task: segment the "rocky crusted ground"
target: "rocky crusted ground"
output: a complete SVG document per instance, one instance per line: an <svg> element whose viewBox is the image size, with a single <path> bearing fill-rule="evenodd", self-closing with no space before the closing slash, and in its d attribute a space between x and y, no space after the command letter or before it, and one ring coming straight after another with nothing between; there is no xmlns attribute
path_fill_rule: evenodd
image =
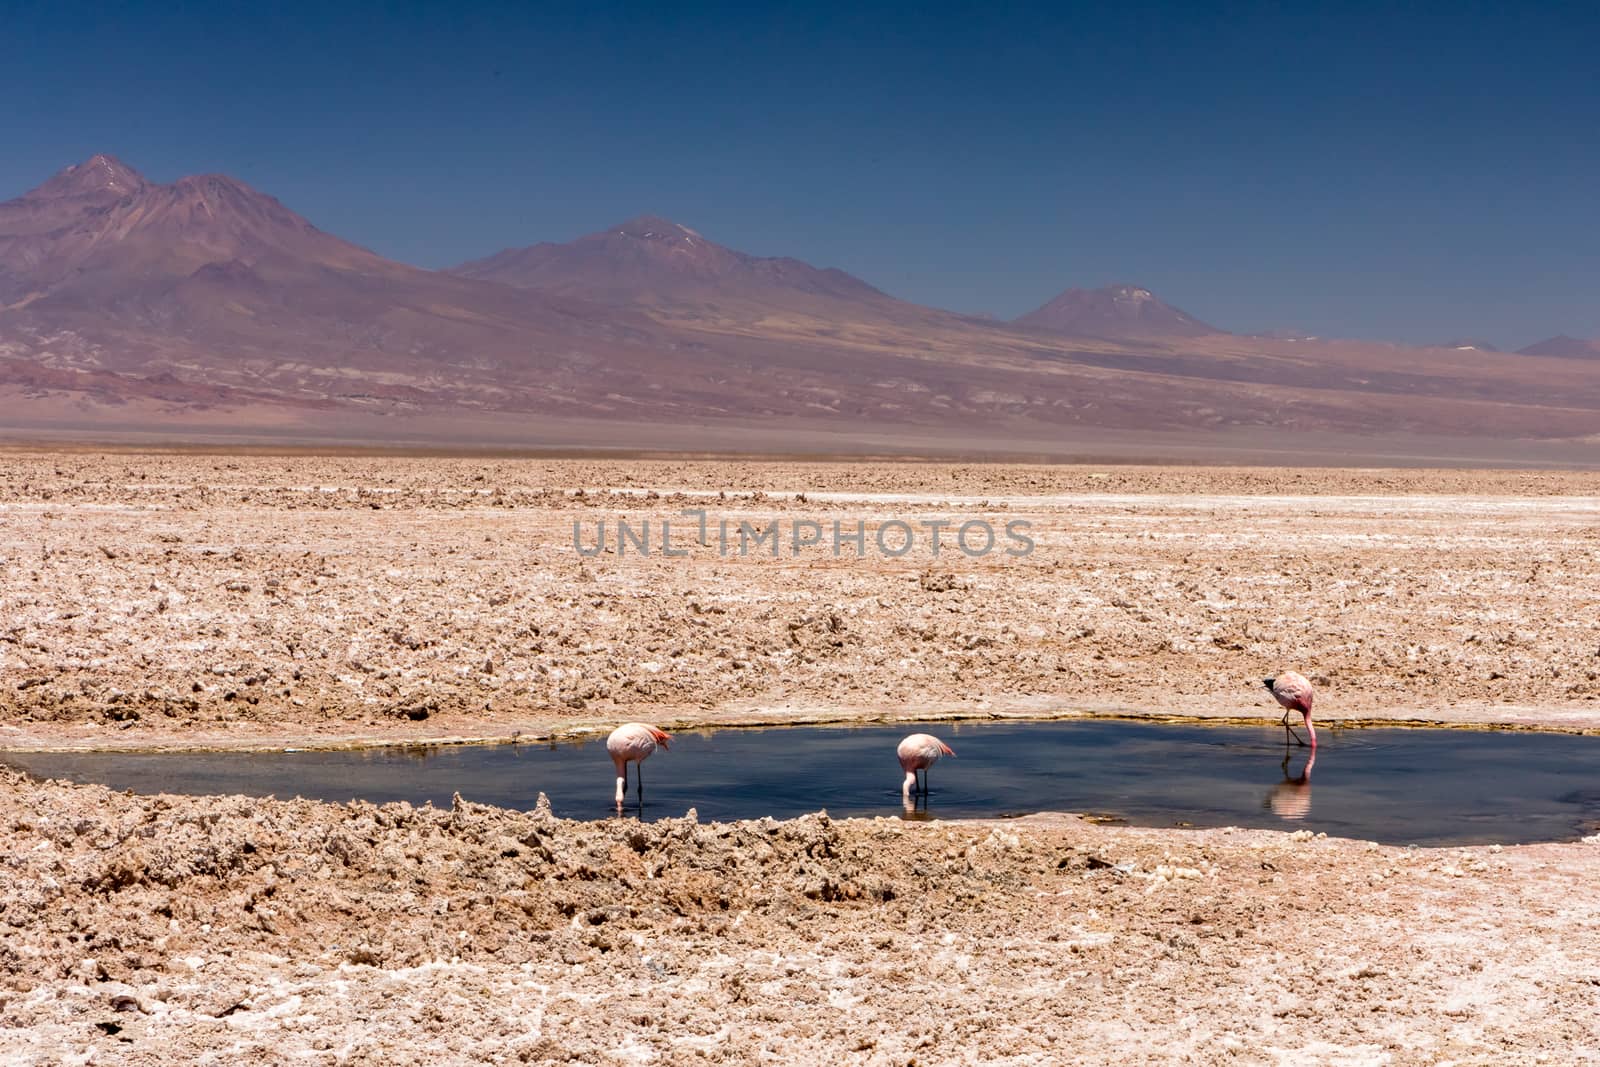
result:
<svg viewBox="0 0 1600 1067"><path fill-rule="evenodd" d="M580 823L458 802L454 809L114 794L99 787L33 782L0 770L0 924L0 1056L13 1063L846 1063L879 1064L1122 1062L1267 1063L1574 1063L1600 1056L1600 844L1422 850L1261 831L1146 831L1088 825L1068 817L957 823L805 819L702 825L694 821Z"/></svg>
<svg viewBox="0 0 1600 1067"><path fill-rule="evenodd" d="M0 469L0 741L10 744L227 743L236 739L333 739L539 732L649 714L668 722L786 721L871 715L1060 714L1085 710L1248 716L1265 713L1260 677L1291 664L1319 682L1323 716L1529 721L1600 726L1600 475L1567 473L1098 468L963 465L413 459L9 453ZM1001 536L995 552L971 558L951 545L955 523L984 520ZM899 520L918 538L903 557L880 552L876 533ZM866 531L866 557L830 551L833 523ZM762 535L776 526L781 550L739 553L739 522ZM617 546L617 522L651 528L653 555ZM1005 522L1027 521L1032 553L1006 556ZM794 530L806 521L823 529L824 545L793 551ZM660 555L660 527L669 520L681 558ZM924 522L950 519L935 558ZM607 551L585 558L573 539L591 548L605 522ZM707 542L697 545L698 525L683 509L707 510Z"/></svg>
<svg viewBox="0 0 1600 1067"><path fill-rule="evenodd" d="M1150 714L1262 715L1261 673L1293 664L1318 680L1324 716L1600 727L1599 476L1583 474L249 457L14 452L0 464L0 744L16 747L324 742L543 732L645 716L666 723L1125 710ZM227 798L139 797L0 773L0 1061L20 1063L964 1063L1573 1063L1600 1058L1600 844L1418 850L1263 831L1135 830L1051 816L1000 822L859 821L582 823L461 803L454 810ZM723 556L714 541L678 558L575 551L571 524L672 519L689 506L755 526L985 518L1033 522L1031 556Z"/></svg>

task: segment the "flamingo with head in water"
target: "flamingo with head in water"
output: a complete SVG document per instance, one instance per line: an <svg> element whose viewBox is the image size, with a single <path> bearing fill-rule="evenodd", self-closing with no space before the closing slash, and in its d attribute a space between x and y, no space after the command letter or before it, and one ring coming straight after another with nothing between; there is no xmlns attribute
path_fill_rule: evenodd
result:
<svg viewBox="0 0 1600 1067"><path fill-rule="evenodd" d="M944 755L955 756L953 750L943 742L929 734L919 733L905 737L897 747L897 758L906 775L902 789L903 797L909 799L914 789L917 789L917 771L923 771L923 777L920 792L926 795L928 791L927 780L927 770Z"/></svg>
<svg viewBox="0 0 1600 1067"><path fill-rule="evenodd" d="M1279 704L1286 709L1282 724L1298 744L1305 745L1295 733L1287 720L1291 712L1301 712L1310 739L1308 744L1314 749L1317 745L1317 737L1312 721L1312 711L1314 692L1310 682L1301 674L1292 671L1283 673L1274 678L1264 679L1263 683L1270 691Z"/></svg>
<svg viewBox="0 0 1600 1067"><path fill-rule="evenodd" d="M606 747L616 769L617 777L615 800L619 810L622 805L627 786L627 764L632 763L637 764L636 770L639 798L642 804L642 762L656 751L658 745L664 749L670 748L670 735L651 725L635 722L617 727L608 737Z"/></svg>

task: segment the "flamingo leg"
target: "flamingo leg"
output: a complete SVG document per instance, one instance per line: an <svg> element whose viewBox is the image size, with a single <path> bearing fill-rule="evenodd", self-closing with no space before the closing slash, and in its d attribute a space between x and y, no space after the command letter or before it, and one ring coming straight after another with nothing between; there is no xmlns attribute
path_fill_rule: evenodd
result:
<svg viewBox="0 0 1600 1067"><path fill-rule="evenodd" d="M638 793L638 801L642 809L643 797L642 772L642 760L636 764L637 785Z"/></svg>
<svg viewBox="0 0 1600 1067"><path fill-rule="evenodd" d="M1290 709L1286 709L1283 717L1280 721L1286 730L1288 735L1293 738L1296 743L1302 747L1305 747L1305 742L1300 739L1299 735L1295 732L1290 724L1289 719Z"/></svg>

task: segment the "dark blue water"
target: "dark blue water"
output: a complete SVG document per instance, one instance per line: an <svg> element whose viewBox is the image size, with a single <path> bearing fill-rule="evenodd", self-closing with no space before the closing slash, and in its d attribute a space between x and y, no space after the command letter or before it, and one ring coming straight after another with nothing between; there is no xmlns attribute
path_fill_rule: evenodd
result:
<svg viewBox="0 0 1600 1067"><path fill-rule="evenodd" d="M824 808L836 816L990 817L1048 810L1092 813L1135 825L1301 828L1398 844L1508 843L1572 839L1600 827L1600 739L1573 735L1406 729L1318 730L1322 743L1307 775L1308 750L1285 747L1282 727L1194 726L1100 720L883 727L738 729L676 733L670 751L658 751L644 766L644 818L678 817L694 806L702 819L783 818ZM614 773L601 738L574 743L251 754L52 754L7 756L5 761L38 775L96 782L137 792L228 793L447 804L457 790L470 801L529 809L543 790L560 816L590 820L613 814ZM958 752L932 769L930 797L903 813L895 747L902 736L920 729L940 736ZM628 813L640 814L630 785Z"/></svg>

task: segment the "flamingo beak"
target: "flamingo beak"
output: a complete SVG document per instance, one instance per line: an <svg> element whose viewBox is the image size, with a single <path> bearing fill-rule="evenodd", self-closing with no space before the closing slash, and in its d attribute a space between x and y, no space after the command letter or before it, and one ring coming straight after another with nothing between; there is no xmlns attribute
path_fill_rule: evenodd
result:
<svg viewBox="0 0 1600 1067"><path fill-rule="evenodd" d="M1268 678L1263 680L1263 685L1271 690L1275 682L1275 678Z"/></svg>

